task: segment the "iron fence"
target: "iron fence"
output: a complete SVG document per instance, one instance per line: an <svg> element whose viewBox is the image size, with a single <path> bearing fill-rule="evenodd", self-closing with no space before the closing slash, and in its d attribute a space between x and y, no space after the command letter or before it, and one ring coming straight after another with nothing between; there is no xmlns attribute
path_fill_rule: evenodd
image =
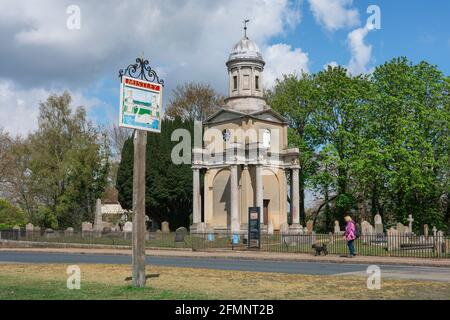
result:
<svg viewBox="0 0 450 320"><path fill-rule="evenodd" d="M450 258L450 237L440 234L427 236L410 234L389 234L366 234L355 240L354 244L357 255L366 256L382 256L428 258ZM313 245L322 250L319 254L323 255L325 250L328 254L337 255L347 255L348 251L347 244L342 235L337 234L295 233L282 233L276 232L272 234L261 233L259 250L267 252L317 254ZM197 251L216 250L248 250L247 233L214 232L208 233L180 233L146 232L146 247L177 248L190 248ZM64 231L37 231L31 232L24 230L0 230L0 239L24 241L82 244L112 245L131 246L131 232L102 232L88 231L84 232L76 231L72 232Z"/></svg>
<svg viewBox="0 0 450 320"><path fill-rule="evenodd" d="M394 235L378 234L368 234L362 236L354 241L354 245L357 255L366 256L383 256L404 257L427 258L450 258L450 237L441 235L435 236L419 236L411 234L398 234ZM342 235L336 234L323 234L307 233L303 234L295 233L273 233L275 234L261 233L260 251L284 253L296 253L315 254L319 254L347 255L348 251L347 242ZM247 249L247 234L213 233L191 234L192 249L197 250L226 249Z"/></svg>
<svg viewBox="0 0 450 320"><path fill-rule="evenodd" d="M132 232L120 232L75 231L71 232L65 231L26 231L18 230L0 230L0 240L12 240L21 241L40 242L63 243L79 244L100 245L131 246L132 242ZM146 232L146 247L177 248L191 248L190 236L187 233L180 237L173 232L169 233L157 232Z"/></svg>

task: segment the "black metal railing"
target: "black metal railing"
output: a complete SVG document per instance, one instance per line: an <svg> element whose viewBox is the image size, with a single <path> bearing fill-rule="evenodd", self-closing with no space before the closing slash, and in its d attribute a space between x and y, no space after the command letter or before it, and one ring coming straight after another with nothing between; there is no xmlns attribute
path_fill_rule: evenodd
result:
<svg viewBox="0 0 450 320"><path fill-rule="evenodd" d="M379 256L429 258L450 258L450 236L439 233L435 235L391 234L364 234L353 242L358 256ZM316 250L313 245L318 249L322 249L320 253L322 256L326 252L333 255L348 255L347 241L344 240L342 235L337 234L295 233L284 233L276 232L272 234L262 233L260 240L260 251L269 252L316 254ZM174 232L167 233L159 232L146 232L146 247L177 248L190 248L197 251L218 250L248 250L247 234L243 232L238 234L228 232L190 233L178 234ZM0 230L0 240L9 240L43 242L62 243L131 246L131 233L127 232L65 231L27 231L23 229L7 230Z"/></svg>
<svg viewBox="0 0 450 320"><path fill-rule="evenodd" d="M38 231L12 230L0 230L0 240L12 240L21 241L40 242L63 243L79 244L98 245L131 246L132 242L132 236L131 232L108 232L86 231L75 231L71 232L65 231ZM146 247L177 248L191 248L191 243L189 234L177 235L173 232L168 233L160 232L146 232Z"/></svg>

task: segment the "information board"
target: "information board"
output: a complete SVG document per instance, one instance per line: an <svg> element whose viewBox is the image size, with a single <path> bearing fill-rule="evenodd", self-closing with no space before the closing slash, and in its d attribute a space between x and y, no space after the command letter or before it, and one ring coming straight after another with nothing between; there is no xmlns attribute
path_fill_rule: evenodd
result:
<svg viewBox="0 0 450 320"><path fill-rule="evenodd" d="M248 248L255 248L259 249L260 247L260 212L261 208L259 207L249 207L248 226Z"/></svg>

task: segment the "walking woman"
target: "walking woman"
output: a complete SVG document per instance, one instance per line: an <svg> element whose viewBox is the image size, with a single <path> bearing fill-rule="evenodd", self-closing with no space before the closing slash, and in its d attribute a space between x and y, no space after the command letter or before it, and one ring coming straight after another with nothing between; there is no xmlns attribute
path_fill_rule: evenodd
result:
<svg viewBox="0 0 450 320"><path fill-rule="evenodd" d="M345 216L344 218L346 222L345 232L344 234L344 238L347 242L347 244L349 251L349 258L356 256L354 245L354 241L356 238L356 227L354 222L350 216Z"/></svg>

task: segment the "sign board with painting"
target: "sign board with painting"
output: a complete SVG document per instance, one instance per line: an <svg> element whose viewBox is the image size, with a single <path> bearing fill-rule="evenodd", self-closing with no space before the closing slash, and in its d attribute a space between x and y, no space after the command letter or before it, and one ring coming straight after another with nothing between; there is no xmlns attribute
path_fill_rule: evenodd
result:
<svg viewBox="0 0 450 320"><path fill-rule="evenodd" d="M123 76L122 78L120 96L120 126L123 127L161 133L162 102L162 85L155 83Z"/></svg>
<svg viewBox="0 0 450 320"><path fill-rule="evenodd" d="M248 226L248 248L255 248L259 249L260 247L260 207L249 207Z"/></svg>

